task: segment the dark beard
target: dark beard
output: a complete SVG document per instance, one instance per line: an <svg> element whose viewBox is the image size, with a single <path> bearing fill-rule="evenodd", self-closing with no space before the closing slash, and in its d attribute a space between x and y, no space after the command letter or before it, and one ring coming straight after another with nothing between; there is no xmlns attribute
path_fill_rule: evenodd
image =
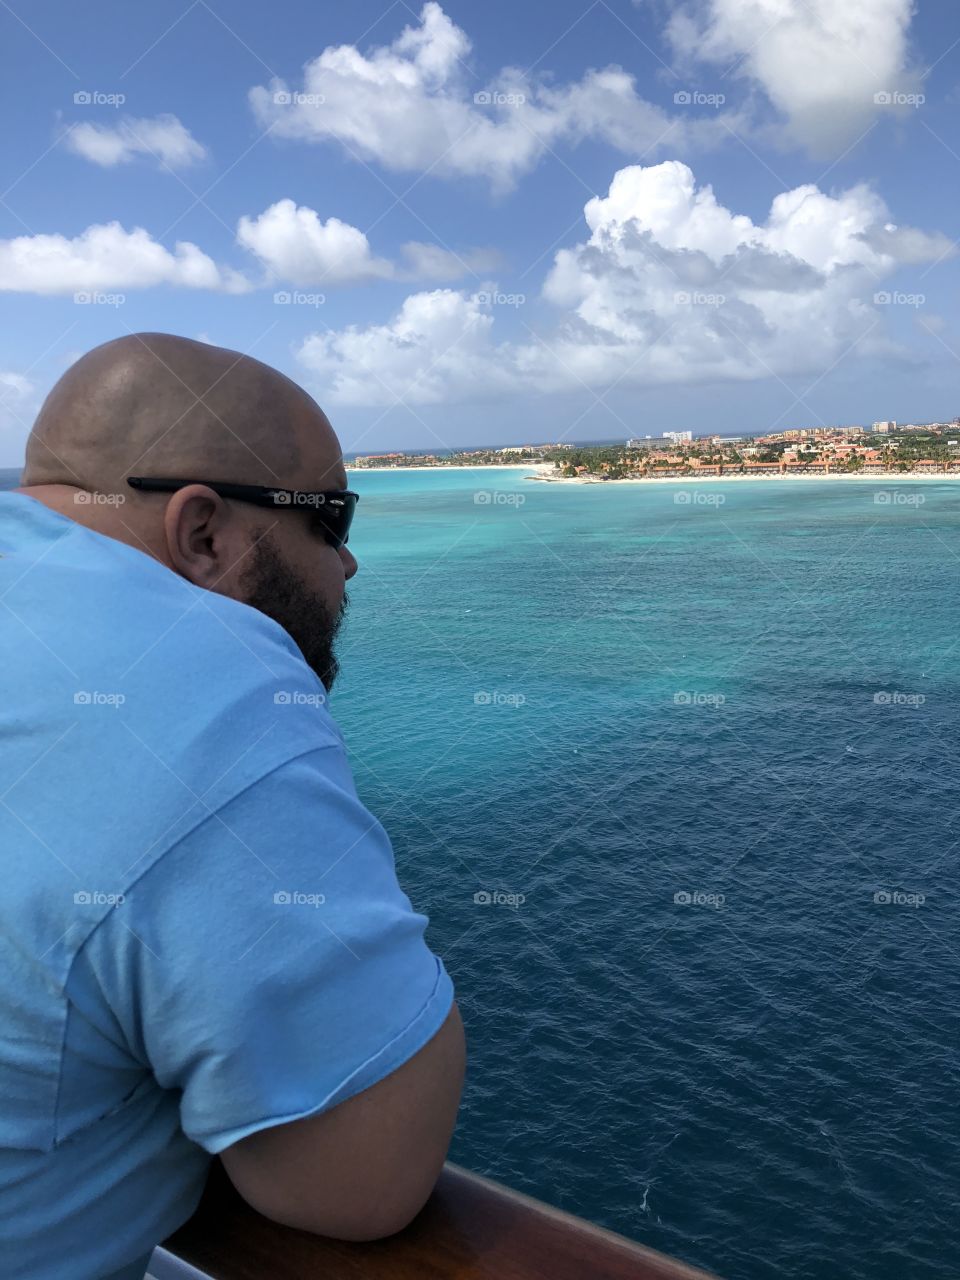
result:
<svg viewBox="0 0 960 1280"><path fill-rule="evenodd" d="M330 693L339 671L339 663L334 651L334 644L349 602L345 594L338 612L334 613L322 596L310 589L302 578L291 569L281 556L275 543L268 534L256 535L247 566L240 581L244 602L266 614L285 629L298 646L306 662Z"/></svg>

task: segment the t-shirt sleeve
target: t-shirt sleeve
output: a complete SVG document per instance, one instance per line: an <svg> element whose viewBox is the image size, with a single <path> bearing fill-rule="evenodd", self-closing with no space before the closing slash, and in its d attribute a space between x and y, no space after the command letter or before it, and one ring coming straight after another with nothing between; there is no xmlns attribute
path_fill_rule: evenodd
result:
<svg viewBox="0 0 960 1280"><path fill-rule="evenodd" d="M423 938L427 917L415 911L397 882L392 849L383 827L359 801L343 749L329 745L286 763L209 817L143 875L88 940L83 957L118 1019L132 1053L149 1064L160 1086L181 1091L181 1124L188 1136L213 1154L258 1130L323 1111L377 1083L408 1060L435 1035L451 1010L452 981Z"/></svg>

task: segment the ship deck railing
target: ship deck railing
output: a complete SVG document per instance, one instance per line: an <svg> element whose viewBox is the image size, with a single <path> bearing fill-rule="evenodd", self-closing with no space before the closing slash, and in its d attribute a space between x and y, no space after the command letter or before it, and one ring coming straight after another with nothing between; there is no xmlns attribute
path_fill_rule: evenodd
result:
<svg viewBox="0 0 960 1280"><path fill-rule="evenodd" d="M217 1163L196 1214L155 1253L148 1272L156 1280L465 1280L718 1280L715 1276L451 1164L446 1165L426 1206L407 1228L392 1237L372 1242L354 1243L322 1238L276 1224L256 1213L238 1196Z"/></svg>

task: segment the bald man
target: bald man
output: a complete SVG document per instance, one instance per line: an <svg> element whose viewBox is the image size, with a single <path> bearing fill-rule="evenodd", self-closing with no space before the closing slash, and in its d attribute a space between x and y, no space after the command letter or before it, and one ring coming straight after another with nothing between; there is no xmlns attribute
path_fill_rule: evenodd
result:
<svg viewBox="0 0 960 1280"><path fill-rule="evenodd" d="M346 545L354 509L337 437L317 404L292 381L250 357L170 335L140 333L100 346L73 365L49 394L31 433L20 489L0 495L0 781L0 1275L13 1280L141 1280L153 1247L192 1213L215 1155L248 1203L278 1222L345 1239L375 1239L404 1227L428 1197L447 1153L463 1082L464 1042L450 977L423 941L426 922L399 887L387 834L359 801L328 697L338 671L334 643L357 562Z"/></svg>

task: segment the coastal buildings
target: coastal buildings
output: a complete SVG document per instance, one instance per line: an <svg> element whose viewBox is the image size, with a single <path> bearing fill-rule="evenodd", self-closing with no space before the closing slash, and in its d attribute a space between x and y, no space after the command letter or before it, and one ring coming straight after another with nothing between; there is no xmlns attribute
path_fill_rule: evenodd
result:
<svg viewBox="0 0 960 1280"><path fill-rule="evenodd" d="M752 476L935 475L960 475L960 422L898 425L888 420L882 433L861 425L791 428L754 437L726 438L713 433L693 438L691 432L665 432L660 440L643 442L646 448L631 455L623 453L616 457L608 446L577 446L555 460L562 476L615 479Z"/></svg>
<svg viewBox="0 0 960 1280"><path fill-rule="evenodd" d="M623 443L514 445L454 452L440 455L393 452L359 457L347 465L358 468L503 466L505 462L550 466L558 477L613 480L661 477L848 475L960 474L960 422L898 425L891 420L866 426L796 427L756 436L724 437L712 432L695 438L692 431L668 431L657 437L632 437Z"/></svg>
<svg viewBox="0 0 960 1280"><path fill-rule="evenodd" d="M361 456L354 459L351 465L357 467L378 467L399 465L406 456L403 452L390 453Z"/></svg>

